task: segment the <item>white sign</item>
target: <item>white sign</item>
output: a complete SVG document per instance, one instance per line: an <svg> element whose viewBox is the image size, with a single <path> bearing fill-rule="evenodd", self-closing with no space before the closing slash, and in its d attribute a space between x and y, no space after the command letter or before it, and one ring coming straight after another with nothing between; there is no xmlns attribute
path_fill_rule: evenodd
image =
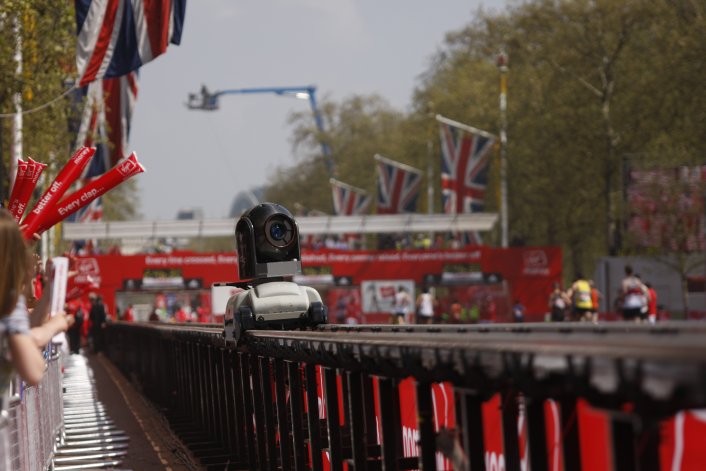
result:
<svg viewBox="0 0 706 471"><path fill-rule="evenodd" d="M53 281L51 288L51 309L50 311L52 316L59 312L63 311L66 298L67 283L68 275L68 258L64 257L53 257L52 262L54 268Z"/></svg>
<svg viewBox="0 0 706 471"><path fill-rule="evenodd" d="M64 257L55 257L52 259L53 269L53 282L51 286L51 302L50 315L53 316L64 310L66 298L68 271L68 258ZM53 337L52 342L64 345L67 341L63 331Z"/></svg>
<svg viewBox="0 0 706 471"><path fill-rule="evenodd" d="M211 288L211 311L214 316L221 316L225 315L227 303L230 297L242 291L242 289L234 286L230 286L224 283L214 283Z"/></svg>

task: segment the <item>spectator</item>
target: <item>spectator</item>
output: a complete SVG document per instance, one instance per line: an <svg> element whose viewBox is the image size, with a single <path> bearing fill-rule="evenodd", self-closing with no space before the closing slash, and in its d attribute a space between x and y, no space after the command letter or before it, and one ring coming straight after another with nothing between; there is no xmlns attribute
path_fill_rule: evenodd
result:
<svg viewBox="0 0 706 471"><path fill-rule="evenodd" d="M450 313L448 321L452 323L461 323L463 320L463 307L461 303L456 299L454 299L449 308Z"/></svg>
<svg viewBox="0 0 706 471"><path fill-rule="evenodd" d="M92 339L93 348L93 352L96 353L103 351L104 347L104 330L106 325L107 317L105 306L104 307L102 296L94 294L92 298L92 305L90 310L89 317L91 324L90 331L90 335Z"/></svg>
<svg viewBox="0 0 706 471"><path fill-rule="evenodd" d="M335 308L335 315L336 323L341 324L346 323L347 307L347 300L345 296L339 296L336 303Z"/></svg>
<svg viewBox="0 0 706 471"><path fill-rule="evenodd" d="M492 323L496 322L497 318L497 305L492 295L488 294L485 301L485 313L487 317L487 321Z"/></svg>
<svg viewBox="0 0 706 471"><path fill-rule="evenodd" d="M198 321L200 323L206 323L210 322L210 312L204 307L200 305L199 305L196 310ZM150 315L150 320L152 320L151 317Z"/></svg>
<svg viewBox="0 0 706 471"><path fill-rule="evenodd" d="M468 319L471 324L475 324L479 322L480 318L480 309L477 303L473 301L468 311Z"/></svg>
<svg viewBox="0 0 706 471"><path fill-rule="evenodd" d="M184 307L180 304L177 304L177 308L175 314L174 313L174 318L177 323L185 323L189 321L190 321L190 316L186 311Z"/></svg>
<svg viewBox="0 0 706 471"><path fill-rule="evenodd" d="M57 313L52 317L47 319L50 305L49 290L45 290L42 296L30 314L27 308L25 295L31 286L31 259L19 226L7 211L0 209L0 286L0 399L5 399L14 371L28 384L35 385L41 381L45 368L45 362L39 348L47 344L55 334L66 330L73 320L63 312ZM53 269L49 263L47 272L50 280Z"/></svg>
<svg viewBox="0 0 706 471"><path fill-rule="evenodd" d="M433 295L427 287L424 287L422 293L419 294L416 301L417 323L422 324L431 324L434 318L436 304L436 301ZM456 322L460 322L460 317L454 320Z"/></svg>
<svg viewBox="0 0 706 471"><path fill-rule="evenodd" d="M123 315L123 319L121 319L125 322L134 322L134 312L133 305L129 303Z"/></svg>
<svg viewBox="0 0 706 471"><path fill-rule="evenodd" d="M512 308L513 318L514 323L523 323L525 319L525 307L518 298L516 299Z"/></svg>
<svg viewBox="0 0 706 471"><path fill-rule="evenodd" d="M349 295L346 307L346 314L345 323L351 325L360 324L360 307L353 295Z"/></svg>
<svg viewBox="0 0 706 471"><path fill-rule="evenodd" d="M80 353L81 339L81 331L83 326L84 316L80 303L75 302L71 305L67 304L66 313L72 313L75 321L68 329L67 334L70 352L76 354Z"/></svg>

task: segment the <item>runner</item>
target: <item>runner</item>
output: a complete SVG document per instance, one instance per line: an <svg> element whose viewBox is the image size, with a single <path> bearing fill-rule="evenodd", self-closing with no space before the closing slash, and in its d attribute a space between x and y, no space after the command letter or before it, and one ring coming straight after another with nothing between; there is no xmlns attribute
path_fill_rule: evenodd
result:
<svg viewBox="0 0 706 471"><path fill-rule="evenodd" d="M553 289L549 296L548 302L548 306L550 310L550 322L561 322L566 320L566 308L572 303L564 291L562 291L558 282L553 282Z"/></svg>
<svg viewBox="0 0 706 471"><path fill-rule="evenodd" d="M620 299L623 318L625 320L632 320L636 322L640 322L646 318L646 310L648 293L647 288L634 274L633 269L630 265L625 265L625 271L626 277L622 280L619 301Z"/></svg>
<svg viewBox="0 0 706 471"><path fill-rule="evenodd" d="M436 301L433 295L427 287L424 287L422 293L420 293L416 301L417 315L416 322L420 324L431 324L433 320L436 303Z"/></svg>
<svg viewBox="0 0 706 471"><path fill-rule="evenodd" d="M400 286L395 296L392 323L395 324L406 324L408 321L407 316L410 310L412 304L412 300L405 287Z"/></svg>
<svg viewBox="0 0 706 471"><path fill-rule="evenodd" d="M572 320L579 321L592 320L592 316L593 306L591 294L591 288L589 282L579 273L576 278L571 287L568 294L572 304Z"/></svg>

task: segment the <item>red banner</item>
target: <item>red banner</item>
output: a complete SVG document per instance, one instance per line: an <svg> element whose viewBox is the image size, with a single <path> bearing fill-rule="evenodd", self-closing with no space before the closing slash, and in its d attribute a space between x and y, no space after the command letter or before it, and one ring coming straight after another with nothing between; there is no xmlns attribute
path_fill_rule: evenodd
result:
<svg viewBox="0 0 706 471"><path fill-rule="evenodd" d="M362 301L360 290L362 283L369 280L400 280L416 284L418 292L425 286L436 288L440 311L446 310L454 299L467 304L476 303L479 307L482 321L510 321L510 305L518 298L527 309L526 320L543 320L552 283L561 279L562 258L561 249L553 247L497 249L484 247L474 247L467 250L350 251L337 250L305 251L302 255L304 275L294 279L300 284L313 286L318 289L333 311L340 296L347 295L346 304L360 310ZM116 290L188 289L187 282L197 280L196 286L207 289L215 282L237 281L237 256L233 253L206 253L176 252L171 254L125 256L114 254L79 257L77 264L86 268L94 278L99 278L100 290L108 307L114 306ZM367 314L357 322L386 322L388 313L381 312L376 314ZM354 313L347 311L343 318L355 317ZM338 294L327 294L331 290Z"/></svg>

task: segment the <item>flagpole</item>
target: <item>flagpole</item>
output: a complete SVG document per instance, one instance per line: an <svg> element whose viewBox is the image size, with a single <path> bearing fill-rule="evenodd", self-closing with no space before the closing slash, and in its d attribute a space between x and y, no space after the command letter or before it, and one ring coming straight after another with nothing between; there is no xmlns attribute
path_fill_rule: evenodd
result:
<svg viewBox="0 0 706 471"><path fill-rule="evenodd" d="M508 221L507 180L507 86L508 58L506 52L502 52L498 55L497 64L500 74L500 91L499 102L501 123L500 134L500 164L501 206L500 210L501 220L501 245L504 249L508 247Z"/></svg>
<svg viewBox="0 0 706 471"><path fill-rule="evenodd" d="M427 140L428 165L427 174L428 214L434 214L434 196L433 173L433 144L431 138Z"/></svg>

